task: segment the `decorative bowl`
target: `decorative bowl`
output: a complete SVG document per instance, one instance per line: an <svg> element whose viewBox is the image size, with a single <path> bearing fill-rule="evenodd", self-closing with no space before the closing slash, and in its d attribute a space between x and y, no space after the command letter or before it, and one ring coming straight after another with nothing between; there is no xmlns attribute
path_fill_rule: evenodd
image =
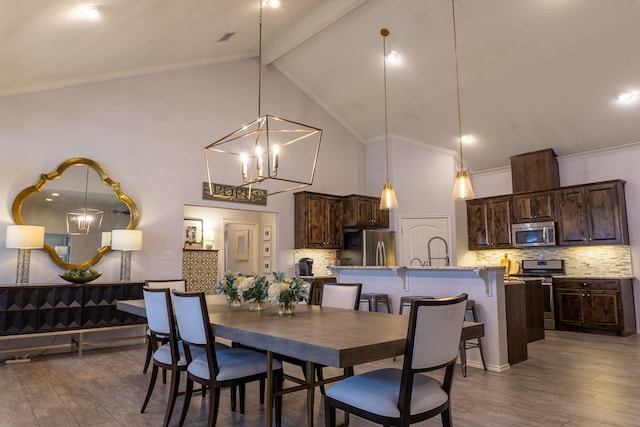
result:
<svg viewBox="0 0 640 427"><path fill-rule="evenodd" d="M102 275L99 273L94 275L88 276L74 276L66 274L63 273L63 274L58 275L63 279L72 283L81 284L90 282L100 277Z"/></svg>

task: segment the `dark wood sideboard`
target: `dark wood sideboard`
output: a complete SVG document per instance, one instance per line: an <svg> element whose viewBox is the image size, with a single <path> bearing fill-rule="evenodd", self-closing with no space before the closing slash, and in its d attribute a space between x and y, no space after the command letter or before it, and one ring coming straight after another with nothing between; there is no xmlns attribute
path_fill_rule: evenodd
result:
<svg viewBox="0 0 640 427"><path fill-rule="evenodd" d="M0 286L0 340L33 338L42 336L67 335L71 337L71 345L79 344L79 352L81 356L84 333L89 332L123 329L145 325L146 319L116 310L116 301L121 300L138 299L143 298L142 291L144 283L130 283L118 282L116 283L5 285Z"/></svg>

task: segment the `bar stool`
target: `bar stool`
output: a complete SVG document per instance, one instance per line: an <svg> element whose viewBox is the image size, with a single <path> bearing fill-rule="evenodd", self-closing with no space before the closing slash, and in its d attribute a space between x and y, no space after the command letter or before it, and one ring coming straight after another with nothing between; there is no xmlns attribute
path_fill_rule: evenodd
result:
<svg viewBox="0 0 640 427"><path fill-rule="evenodd" d="M378 312L378 304L385 304L388 313L392 313L392 310L390 302L389 295L384 293L362 293L360 299L361 302L364 301L368 302L369 311Z"/></svg>
<svg viewBox="0 0 640 427"><path fill-rule="evenodd" d="M460 345L460 361L463 377L466 377L466 351L469 349L478 348L480 353L481 360L485 371L487 370L483 352L482 341L481 339L484 334L481 335L471 336L465 340L461 340ZM465 320L469 321L478 322L477 312L474 300L467 300L465 315ZM471 340L477 340L474 342L468 342Z"/></svg>
<svg viewBox="0 0 640 427"><path fill-rule="evenodd" d="M403 314L403 307L408 306L406 307L411 307L412 301L417 300L429 299L433 299L435 297L431 296L402 296L400 300L399 314Z"/></svg>

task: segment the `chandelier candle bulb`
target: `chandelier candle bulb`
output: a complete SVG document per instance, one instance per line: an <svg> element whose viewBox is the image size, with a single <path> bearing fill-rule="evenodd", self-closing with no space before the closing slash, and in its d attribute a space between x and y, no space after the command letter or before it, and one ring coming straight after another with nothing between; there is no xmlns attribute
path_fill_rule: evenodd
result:
<svg viewBox="0 0 640 427"><path fill-rule="evenodd" d="M273 150L273 172L274 176L277 175L278 163L278 159L279 147L276 145L274 145Z"/></svg>

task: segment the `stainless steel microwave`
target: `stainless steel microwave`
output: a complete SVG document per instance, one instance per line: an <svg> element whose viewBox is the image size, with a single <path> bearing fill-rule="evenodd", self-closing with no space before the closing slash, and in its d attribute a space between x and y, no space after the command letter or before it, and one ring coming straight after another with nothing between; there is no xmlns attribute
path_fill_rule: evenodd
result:
<svg viewBox="0 0 640 427"><path fill-rule="evenodd" d="M536 223L532 223L512 224L512 243L514 247L556 246L556 226L555 222L540 222Z"/></svg>

